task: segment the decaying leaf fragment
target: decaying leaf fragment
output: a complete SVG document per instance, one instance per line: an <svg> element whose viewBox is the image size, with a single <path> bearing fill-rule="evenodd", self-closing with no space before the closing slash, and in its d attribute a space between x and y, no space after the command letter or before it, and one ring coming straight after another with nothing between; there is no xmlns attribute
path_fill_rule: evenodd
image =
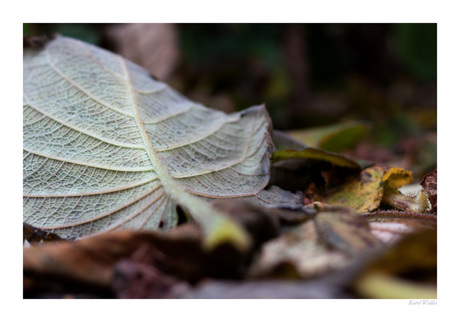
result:
<svg viewBox="0 0 460 322"><path fill-rule="evenodd" d="M314 222L310 220L294 228L290 231L286 232L279 237L264 244L262 250L260 258L255 262L250 271L250 276L255 278L266 277L305 279L309 279L325 273L329 271L345 267L350 261L349 257L345 253L335 249L329 249L325 244L320 241Z"/></svg>
<svg viewBox="0 0 460 322"><path fill-rule="evenodd" d="M385 169L379 166L375 166L362 170L358 178L353 179L348 182L325 191L308 190L307 194L312 201L317 201L335 206L351 208L359 213L363 213L372 211L379 208L384 191L382 180Z"/></svg>
<svg viewBox="0 0 460 322"><path fill-rule="evenodd" d="M23 240L28 242L29 243L36 243L62 240L62 238L55 234L47 232L32 226L25 223L23 223Z"/></svg>
<svg viewBox="0 0 460 322"><path fill-rule="evenodd" d="M153 297L158 298L172 296L172 288L176 286L185 287L189 284L193 284L204 278L230 278L237 279L243 277L253 256L264 242L279 235L279 223L277 217L265 208L252 205L245 202L222 200L216 207L229 216L242 227L251 239L252 248L243 252L231 243L222 244L211 250L202 248L204 236L202 228L196 223L187 223L165 232L160 231L150 232L119 231L95 235L75 241L61 241L57 243L48 243L42 246L32 246L24 249L23 258L24 290L26 297L32 297L37 293L54 288L73 290L86 287L85 291L106 290L114 289L117 297Z"/></svg>
<svg viewBox="0 0 460 322"><path fill-rule="evenodd" d="M404 194L397 189L412 182L413 180L412 172L398 168L392 168L387 171L382 179L384 183L384 194L381 202L395 209L407 212L416 213L422 213L428 210L429 206L427 196L423 189L415 193Z"/></svg>
<svg viewBox="0 0 460 322"><path fill-rule="evenodd" d="M371 249L379 247L381 243L371 232L368 222L348 209L339 208L335 209L329 209L319 212L314 219L316 229L317 229L320 239L329 246L352 255L361 254Z"/></svg>
<svg viewBox="0 0 460 322"><path fill-rule="evenodd" d="M277 238L269 241L263 245L260 259L251 267L251 277L267 277L298 278L309 279L346 266L357 256L366 252L380 247L382 244L371 232L368 224L364 219L344 208L329 208L318 212L314 218L289 230Z"/></svg>
<svg viewBox="0 0 460 322"><path fill-rule="evenodd" d="M319 189L314 186L310 187L307 192L307 196L313 201L317 201L334 206L347 207L355 210L361 214L373 211L379 208L382 203L393 208L407 212L420 213L425 212L428 206L426 196L423 191L418 195L405 195L396 189L413 181L412 172L398 168L388 168L376 165L362 170L358 178L354 178L342 184L334 186L328 189Z"/></svg>
<svg viewBox="0 0 460 322"><path fill-rule="evenodd" d="M430 202L431 206L431 212L436 213L437 211L437 170L435 170L424 176L423 181L422 179L421 185L426 193Z"/></svg>
<svg viewBox="0 0 460 322"><path fill-rule="evenodd" d="M424 190L420 190L419 192L412 194L403 194L398 190L390 187L386 187L382 201L386 205L390 206L392 208L407 212L414 213L421 213L426 212L429 208L428 199Z"/></svg>
<svg viewBox="0 0 460 322"><path fill-rule="evenodd" d="M180 206L202 225L208 236L204 243L210 247L229 240L243 249L249 247L249 238L241 228L210 205L214 199L245 198L267 204L266 199L257 197L268 183L270 164L269 155L273 150L270 135L271 122L263 106L256 106L241 112L228 115L190 101L166 85L151 78L147 71L121 57L89 44L65 37L58 37L41 48L24 50L23 160L24 222L44 230L56 233L64 237L78 237L121 229L170 229L178 223L176 208ZM262 193L279 199L288 194L273 189Z"/></svg>
<svg viewBox="0 0 460 322"><path fill-rule="evenodd" d="M327 181L326 185L337 181L342 182L345 177L352 177L357 175L361 168L359 163L342 155L310 147L304 147L286 134L281 136L279 132L275 132L275 143L282 147L290 147L285 149L275 151L271 158L272 162L270 184L272 184L293 192L297 190L304 191L309 184L316 181Z"/></svg>
<svg viewBox="0 0 460 322"><path fill-rule="evenodd" d="M393 167L386 171L383 177L382 176L382 181L389 187L394 188L398 188L404 185L406 185L412 182L413 180L413 176L411 171L403 170L405 169L397 168Z"/></svg>
<svg viewBox="0 0 460 322"><path fill-rule="evenodd" d="M124 258L117 262L113 267L112 289L117 298L130 299L157 298L169 298L174 297L174 292L187 292L190 287L190 284L176 277L163 272L155 266L155 262L164 255L151 245L147 244L142 244L129 258Z"/></svg>

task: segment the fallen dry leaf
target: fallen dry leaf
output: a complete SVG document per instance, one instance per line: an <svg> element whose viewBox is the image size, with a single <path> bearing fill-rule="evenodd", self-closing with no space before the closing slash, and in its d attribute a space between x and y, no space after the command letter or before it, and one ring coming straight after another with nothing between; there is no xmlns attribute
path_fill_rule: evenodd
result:
<svg viewBox="0 0 460 322"><path fill-rule="evenodd" d="M341 184L329 184L330 188L327 186L321 187L311 184L306 193L307 197L312 201L318 201L322 203L340 207L347 207L357 211L360 214L373 211L377 209L383 204L392 208L408 212L418 213L426 211L428 205L426 197L423 191L417 195L405 195L396 189L413 181L412 172L398 168L389 168L377 165L362 170L359 176ZM328 176L323 174L326 183L328 183Z"/></svg>
<svg viewBox="0 0 460 322"><path fill-rule="evenodd" d="M385 185L384 190L384 194L382 200L382 204L394 209L400 210L404 212L417 213L422 213L427 211L430 206L425 192L422 188L418 193L413 193L405 194L395 188Z"/></svg>
<svg viewBox="0 0 460 322"><path fill-rule="evenodd" d="M274 152L271 158L273 164L270 171L270 184L274 185L293 192L298 190L303 191L312 183L316 183L320 185L334 185L346 181L351 177L356 177L361 169L361 165L357 162L342 155L315 148L308 147L301 149L290 149L278 150ZM289 146L295 145L295 141L292 141L287 135L281 139L282 144ZM279 145L280 138L277 139Z"/></svg>
<svg viewBox="0 0 460 322"><path fill-rule="evenodd" d="M374 166L369 168L362 170L358 178L353 179L343 184L324 191L314 189L307 191L307 195L312 201L316 201L340 207L346 207L354 210L360 213L370 212L376 209L380 206L384 191L382 180L385 170L385 169L380 166Z"/></svg>
<svg viewBox="0 0 460 322"><path fill-rule="evenodd" d="M264 244L259 258L250 269L249 277L258 278L276 277L281 278L295 278L310 279L325 273L329 271L345 267L350 262L349 258L344 252L330 248L320 241L313 219L306 222L286 232L279 237Z"/></svg>
<svg viewBox="0 0 460 322"><path fill-rule="evenodd" d="M385 172L384 176L382 177L382 181L388 186L394 188L398 188L404 185L410 184L413 180L413 176L411 171L406 170L399 168L393 167L386 171Z"/></svg>
<svg viewBox="0 0 460 322"><path fill-rule="evenodd" d="M44 48L24 49L23 79L23 169L23 221L38 228L56 233L65 238L76 238L120 229L145 230L169 229L178 224L177 208L181 207L195 220L201 224L206 233L209 248L230 240L243 249L251 246L243 230L209 205L214 199L252 197L259 202L268 198L259 198L259 194L277 193L272 198L288 195L286 201L291 199L289 193L274 189L264 190L269 180L270 163L269 154L274 148L270 137L271 121L263 105L228 115L190 101L165 84L151 78L147 71L122 57L78 40L59 36L45 44Z"/></svg>
<svg viewBox="0 0 460 322"><path fill-rule="evenodd" d="M40 229L32 226L26 223L23 223L23 241L27 240L27 242L32 243L36 243L61 240L63 239L59 236L53 233L47 232Z"/></svg>
<svg viewBox="0 0 460 322"><path fill-rule="evenodd" d="M381 242L372 234L368 222L348 209L339 208L337 209L329 209L319 212L314 219L315 224L320 238L326 244L335 249L341 250L349 254L354 255L361 254L374 248L381 246Z"/></svg>
<svg viewBox="0 0 460 322"><path fill-rule="evenodd" d="M33 246L24 249L23 260L24 287L25 297L31 296L47 286L44 279L51 285L87 285L89 289L110 289L114 282L114 274L118 273L115 288L121 297L134 295L153 296L167 297L168 291L179 280L195 283L205 277L222 278L239 278L243 277L254 253L260 245L269 239L278 236L279 223L276 217L264 208L249 204L244 201L221 201L218 207L224 212L232 211L229 215L242 226L251 238L253 247L247 252L242 252L232 245L227 243L211 250L204 247L204 235L200 226L195 223L184 224L167 232L143 232L123 231L100 234L75 241L62 241L58 243L49 243L42 246ZM144 279L150 284L154 283L158 293L145 293L134 277L136 271L140 272ZM163 280L162 275L168 275L168 281Z"/></svg>
<svg viewBox="0 0 460 322"><path fill-rule="evenodd" d="M284 277L309 279L346 266L358 255L379 247L381 243L371 233L367 222L347 209L328 208L318 213L315 218L290 229L277 238L263 244L261 256L250 269L250 277Z"/></svg>
<svg viewBox="0 0 460 322"><path fill-rule="evenodd" d="M424 176L423 181L422 179L421 185L427 194L429 200L431 204L431 212L436 213L437 211L437 170L435 170Z"/></svg>
<svg viewBox="0 0 460 322"><path fill-rule="evenodd" d="M115 263L113 277L112 288L117 298L137 299L148 298L171 298L175 292L183 293L188 291L190 284L177 278L163 272L155 266L155 261L164 255L155 248L147 244L143 244L128 258L123 259Z"/></svg>
<svg viewBox="0 0 460 322"><path fill-rule="evenodd" d="M384 194L382 199L382 203L391 208L406 212L419 213L423 213L429 209L428 200L425 191L422 190L417 193L403 193L397 189L409 184L413 181L413 176L411 171L410 171L394 167L386 171L382 179L384 186Z"/></svg>

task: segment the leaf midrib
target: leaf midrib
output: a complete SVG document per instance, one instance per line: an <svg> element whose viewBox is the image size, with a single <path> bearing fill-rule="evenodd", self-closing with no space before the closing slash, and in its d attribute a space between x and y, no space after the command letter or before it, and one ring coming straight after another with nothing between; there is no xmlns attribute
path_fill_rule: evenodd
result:
<svg viewBox="0 0 460 322"><path fill-rule="evenodd" d="M142 121L139 109L134 93L126 63L121 56L117 56L123 71L130 94L130 99L132 104L134 117L139 129L139 132L144 142L147 153L151 161L152 165L165 192L169 196L178 204L184 207L195 219L201 223L207 231L213 223L213 218L218 219L219 217L223 219L225 215L211 206L211 205L188 192L178 184L175 180L163 167L158 156L151 143L146 130Z"/></svg>

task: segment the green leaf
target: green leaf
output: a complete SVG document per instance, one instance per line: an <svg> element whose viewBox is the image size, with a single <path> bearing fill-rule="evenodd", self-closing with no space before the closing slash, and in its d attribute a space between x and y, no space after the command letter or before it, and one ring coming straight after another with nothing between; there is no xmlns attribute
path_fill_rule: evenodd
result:
<svg viewBox="0 0 460 322"><path fill-rule="evenodd" d="M354 168L359 169L360 165L355 161L344 156L334 153L315 148L306 148L300 151L288 149L274 152L271 158L272 162L276 162L289 159L311 159L329 162L333 165L341 167Z"/></svg>
<svg viewBox="0 0 460 322"><path fill-rule="evenodd" d="M320 148L332 152L340 152L348 149L352 149L363 137L369 133L369 126L362 122L349 122L335 125L304 130L293 131L289 133L291 135L296 139L304 143L309 146Z"/></svg>

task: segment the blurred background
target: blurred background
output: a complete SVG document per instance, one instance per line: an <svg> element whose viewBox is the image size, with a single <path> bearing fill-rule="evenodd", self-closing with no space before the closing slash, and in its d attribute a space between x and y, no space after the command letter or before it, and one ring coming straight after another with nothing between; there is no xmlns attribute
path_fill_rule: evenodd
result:
<svg viewBox="0 0 460 322"><path fill-rule="evenodd" d="M144 67L158 79L165 82L189 98L208 106L228 112L237 111L264 102L276 129L287 131L311 145L358 158L413 170L416 180L436 167L437 95L437 24L431 24L38 24L24 25L24 35L37 35L58 33L86 41L120 54Z"/></svg>

